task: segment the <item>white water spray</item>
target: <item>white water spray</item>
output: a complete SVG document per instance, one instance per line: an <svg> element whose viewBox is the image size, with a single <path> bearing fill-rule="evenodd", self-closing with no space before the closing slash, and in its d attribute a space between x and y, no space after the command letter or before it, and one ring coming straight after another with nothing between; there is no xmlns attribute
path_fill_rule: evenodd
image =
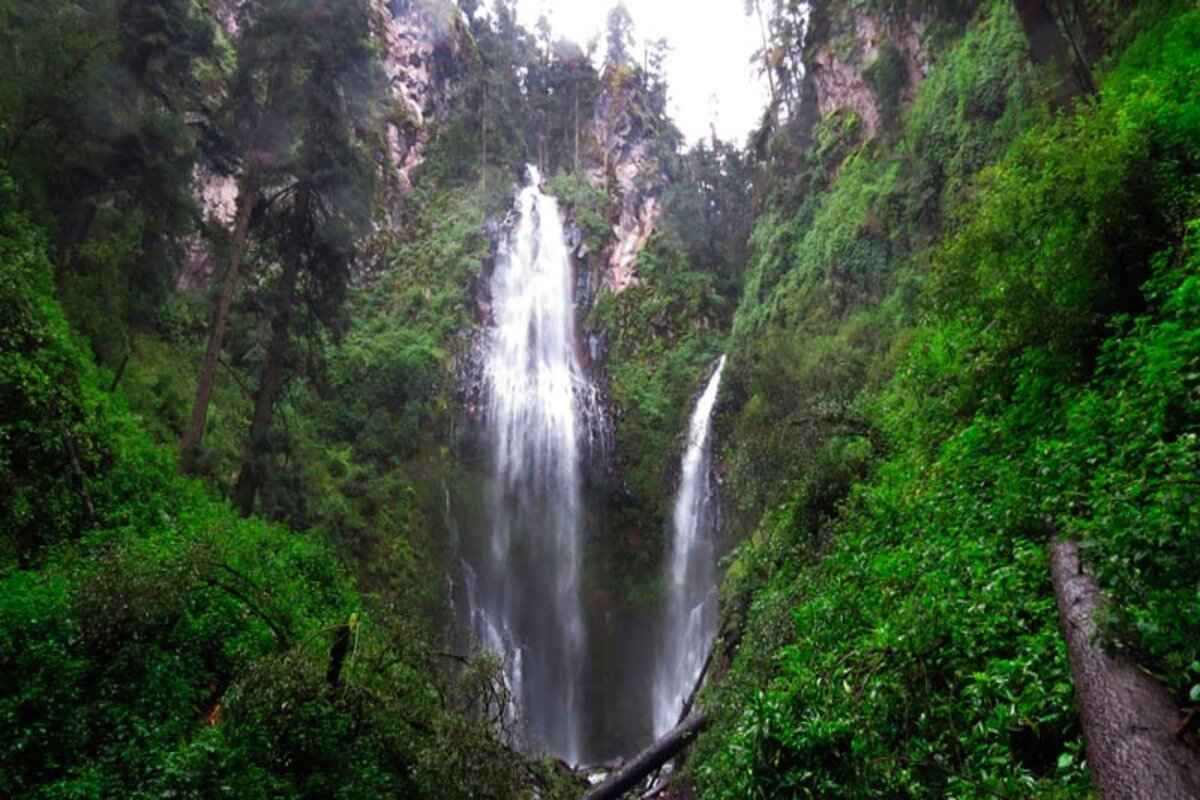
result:
<svg viewBox="0 0 1200 800"><path fill-rule="evenodd" d="M466 566L473 632L482 645L503 655L508 683L528 745L577 763L581 754L581 677L585 652L585 632L580 590L582 490L581 439L587 440L585 420L596 395L579 360L575 331L571 262L557 201L541 192L539 171L530 166L527 183L518 197L519 222L502 245L490 285L496 320L485 362L487 431L493 458L493 484L488 498L489 538Z"/></svg>
<svg viewBox="0 0 1200 800"><path fill-rule="evenodd" d="M711 425L725 362L722 356L695 408L689 424L688 438L682 462L681 479L673 516L674 533L667 565L667 596L661 657L656 670L653 696L654 730L657 738L677 725L684 704L698 679L715 634L718 620L718 603L716 593L716 549L714 540L713 495L711 480Z"/></svg>

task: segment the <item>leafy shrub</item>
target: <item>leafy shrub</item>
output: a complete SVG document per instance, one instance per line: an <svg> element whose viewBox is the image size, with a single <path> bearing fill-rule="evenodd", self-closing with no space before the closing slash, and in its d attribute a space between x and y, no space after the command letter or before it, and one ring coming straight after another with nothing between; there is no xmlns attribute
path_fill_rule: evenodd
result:
<svg viewBox="0 0 1200 800"><path fill-rule="evenodd" d="M583 240L590 252L599 253L612 235L612 228L609 222L611 214L610 199L605 192L592 186L588 181L573 173L559 173L549 183L548 192L558 199L563 209L581 229L584 236Z"/></svg>
<svg viewBox="0 0 1200 800"><path fill-rule="evenodd" d="M46 256L43 236L15 207L15 188L8 176L0 173L0 526L6 535L0 554L5 560L36 561L45 547L75 538L89 521L89 483L110 456L99 435L94 392L79 380L78 365L85 357L52 295L52 268Z"/></svg>

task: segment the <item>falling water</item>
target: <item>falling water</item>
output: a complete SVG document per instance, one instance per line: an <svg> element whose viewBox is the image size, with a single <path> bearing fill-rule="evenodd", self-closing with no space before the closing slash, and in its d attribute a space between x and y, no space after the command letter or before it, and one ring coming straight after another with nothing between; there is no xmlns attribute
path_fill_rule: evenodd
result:
<svg viewBox="0 0 1200 800"><path fill-rule="evenodd" d="M585 647L585 628L580 592L582 478L581 447L587 443L588 406L596 395L579 361L572 294L572 271L561 217L556 201L540 191L540 174L532 166L518 200L519 222L502 244L490 285L495 319L485 360L487 437L494 460L485 540L469 556L463 570L473 633L483 646L502 655L516 714L528 745L578 763L581 745L581 677Z"/></svg>
<svg viewBox="0 0 1200 800"><path fill-rule="evenodd" d="M725 361L722 357L695 407L690 421L673 521L674 534L667 564L667 593L662 654L655 677L653 697L654 728L656 736L661 736L677 724L682 708L700 675L717 627L718 605L716 594L716 552L713 537L713 496L711 484L711 423Z"/></svg>

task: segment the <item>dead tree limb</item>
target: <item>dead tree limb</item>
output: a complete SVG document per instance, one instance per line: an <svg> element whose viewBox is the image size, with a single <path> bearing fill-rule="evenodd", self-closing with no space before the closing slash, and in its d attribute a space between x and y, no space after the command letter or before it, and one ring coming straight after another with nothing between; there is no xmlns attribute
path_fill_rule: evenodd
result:
<svg viewBox="0 0 1200 800"><path fill-rule="evenodd" d="M682 725L691 714L695 703L704 684L716 652L716 643L715 642L709 648L707 657L699 675L683 706L677 721L677 725ZM658 766L650 785L653 786L658 783L662 768L666 766L666 762ZM643 798L658 796L665 789L667 784L665 783Z"/></svg>
<svg viewBox="0 0 1200 800"><path fill-rule="evenodd" d="M1101 800L1193 800L1200 797L1200 755L1175 735L1180 715L1167 690L1159 682L1126 659L1107 653L1097 639L1097 612L1104 600L1096 581L1083 571L1077 541L1054 541L1051 551L1051 573L1073 675L1081 722L1087 745L1087 758Z"/></svg>
<svg viewBox="0 0 1200 800"><path fill-rule="evenodd" d="M710 718L701 712L675 728L638 755L635 759L585 794L583 800L616 800L635 787L648 776L687 747L708 724Z"/></svg>
<svg viewBox="0 0 1200 800"><path fill-rule="evenodd" d="M1055 95L1055 105L1065 106L1078 95L1094 93L1095 87L1094 80L1085 62L1079 62L1074 59L1064 29L1070 31L1070 21L1064 19L1062 29L1047 0L1014 0L1015 11L1026 35L1032 61L1036 64L1048 66L1056 72L1057 85Z"/></svg>
<svg viewBox="0 0 1200 800"><path fill-rule="evenodd" d="M329 688L336 691L341 685L341 676L346 657L349 652L352 635L352 624L339 625L335 633L330 655L330 659L326 678Z"/></svg>
<svg viewBox="0 0 1200 800"><path fill-rule="evenodd" d="M116 372L108 390L109 394L114 393L120 384L127 367L131 359L132 351L127 349L119 367Z"/></svg>
<svg viewBox="0 0 1200 800"><path fill-rule="evenodd" d="M61 422L59 425L69 457L74 475L78 481L89 519L89 523L94 523L96 519L96 511L87 484L86 476L82 468L79 456L69 429Z"/></svg>
<svg viewBox="0 0 1200 800"><path fill-rule="evenodd" d="M691 692L688 696L682 708L678 723L681 724L686 720L691 713L697 698L703 686L710 668L712 664L716 650L716 643L710 646L705 662Z"/></svg>

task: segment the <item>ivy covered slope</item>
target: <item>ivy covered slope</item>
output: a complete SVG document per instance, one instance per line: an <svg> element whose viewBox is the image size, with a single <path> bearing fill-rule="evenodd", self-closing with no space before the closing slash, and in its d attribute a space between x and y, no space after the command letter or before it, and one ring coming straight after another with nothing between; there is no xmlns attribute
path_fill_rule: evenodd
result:
<svg viewBox="0 0 1200 800"><path fill-rule="evenodd" d="M793 185L778 186L754 232L754 258L734 336L743 369L731 379L740 407L723 421L739 518L753 533L733 556L725 589L724 674L704 699L716 723L700 743L689 773L703 797L1080 797L1089 792L1070 674L1052 592L1048 550L1053 537L1076 537L1111 602L1104 623L1106 642L1164 680L1182 708L1200 701L1200 529L1196 518L1200 416L1200 14L1189 4L1141 4L1124 19L1106 18L1111 55L1095 70L1098 90L1050 113L1041 98L1054 96L1055 75L1030 65L1010 3L991 3L976 11L939 57L894 134L862 143L845 137L858 123L844 115L822 119Z"/></svg>
<svg viewBox="0 0 1200 800"><path fill-rule="evenodd" d="M0 202L0 524L6 532L0 554L0 743L0 794L9 797L509 797L530 779L519 759L497 740L479 704L496 676L486 660L450 678L418 618L361 595L329 547L318 538L238 515L199 482L178 476L176 458L150 440L119 394L110 393L113 373L97 368L53 298L50 266L42 234L17 208L12 180L4 178Z"/></svg>

